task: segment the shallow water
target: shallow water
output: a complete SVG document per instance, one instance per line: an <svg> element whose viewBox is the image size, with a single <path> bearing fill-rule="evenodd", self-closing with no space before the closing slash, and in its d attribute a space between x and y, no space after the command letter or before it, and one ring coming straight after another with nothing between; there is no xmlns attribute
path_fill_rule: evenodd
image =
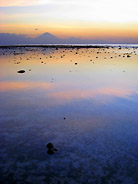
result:
<svg viewBox="0 0 138 184"><path fill-rule="evenodd" d="M63 183L70 184L86 183L95 184L136 184L138 181L138 48L124 48L120 49L116 47L114 48L91 48L73 49L69 48L65 49L43 48L22 48L0 49L0 174L0 184L6 184L14 183L23 184L36 184L40 183L57 184ZM52 155L48 155L46 147L47 142L52 142L59 150ZM24 74L16 73L20 70L25 70ZM131 57L127 57L128 53Z"/></svg>

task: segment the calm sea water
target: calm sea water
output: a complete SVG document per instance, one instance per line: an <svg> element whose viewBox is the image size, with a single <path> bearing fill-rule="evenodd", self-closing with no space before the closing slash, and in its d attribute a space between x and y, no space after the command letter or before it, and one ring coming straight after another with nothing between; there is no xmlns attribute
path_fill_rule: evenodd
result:
<svg viewBox="0 0 138 184"><path fill-rule="evenodd" d="M51 184L82 184L137 184L138 182L138 48L100 48L78 49L64 48L56 50L55 48L33 48L22 48L0 49L0 183L3 184L42 184L46 183ZM52 142L58 150L52 155L47 154L46 143ZM25 73L16 73L20 70L25 70Z"/></svg>

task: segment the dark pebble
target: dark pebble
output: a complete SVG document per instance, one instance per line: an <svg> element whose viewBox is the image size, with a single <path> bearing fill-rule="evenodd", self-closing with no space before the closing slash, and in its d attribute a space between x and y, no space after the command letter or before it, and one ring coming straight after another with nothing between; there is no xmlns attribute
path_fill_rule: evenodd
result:
<svg viewBox="0 0 138 184"><path fill-rule="evenodd" d="M25 73L25 70L19 70L18 73Z"/></svg>
<svg viewBox="0 0 138 184"><path fill-rule="evenodd" d="M55 148L53 147L55 146L51 143L49 143L45 146L49 149Z"/></svg>

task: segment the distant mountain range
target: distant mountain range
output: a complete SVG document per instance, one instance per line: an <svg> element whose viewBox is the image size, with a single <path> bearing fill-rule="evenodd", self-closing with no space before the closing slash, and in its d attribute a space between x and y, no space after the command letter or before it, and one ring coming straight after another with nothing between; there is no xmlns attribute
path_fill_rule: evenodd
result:
<svg viewBox="0 0 138 184"><path fill-rule="evenodd" d="M138 38L126 38L118 39L118 40L114 38L107 38L106 40L96 39L87 40L85 39L70 37L72 38L64 39L58 38L55 36L47 32L35 38L28 37L27 35L21 35L5 33L0 33L0 45L8 45L25 44L99 44L116 43L123 43L138 44Z"/></svg>

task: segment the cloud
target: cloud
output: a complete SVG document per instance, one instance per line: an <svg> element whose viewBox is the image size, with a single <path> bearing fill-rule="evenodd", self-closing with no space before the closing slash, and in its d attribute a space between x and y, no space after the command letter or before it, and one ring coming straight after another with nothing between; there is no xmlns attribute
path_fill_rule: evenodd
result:
<svg viewBox="0 0 138 184"><path fill-rule="evenodd" d="M114 1L108 0L92 0L94 1L88 0L38 0L9 0L5 1L1 1L0 3L0 7L12 7L21 6L21 7L25 6L29 6L33 7L33 8L29 10L33 12L33 10L34 6L38 8L37 10L37 14L41 13L46 5L48 5L48 8L51 8L51 10L45 18L45 20L51 18L60 19L73 20L90 21L95 21L116 22L138 22L138 13L137 9L138 5L138 1L134 0L118 0ZM47 11L44 12L47 14ZM15 14L17 10L15 10Z"/></svg>
<svg viewBox="0 0 138 184"><path fill-rule="evenodd" d="M0 7L10 7L15 6L13 7L18 6L32 6L39 5L52 4L58 2L54 0L7 0L5 1L0 1ZM59 0L58 3L61 3L61 0Z"/></svg>
<svg viewBox="0 0 138 184"><path fill-rule="evenodd" d="M30 1L26 0L8 0L4 1L0 1L0 5L1 7L14 6L28 6L32 5L37 4L37 0L28 0Z"/></svg>

